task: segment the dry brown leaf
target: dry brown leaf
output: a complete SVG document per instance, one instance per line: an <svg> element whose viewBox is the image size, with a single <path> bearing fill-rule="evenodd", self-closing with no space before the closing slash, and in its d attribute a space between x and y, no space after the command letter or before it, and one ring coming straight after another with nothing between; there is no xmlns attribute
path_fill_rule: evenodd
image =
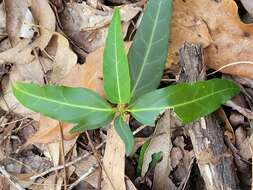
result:
<svg viewBox="0 0 253 190"><path fill-rule="evenodd" d="M49 117L40 116L40 118L39 131L28 140L26 144L42 143L44 144L61 141L61 135L59 127L59 122L55 120L48 118ZM70 141L75 140L78 135L77 133L71 133L69 132L71 128L75 125L71 124L66 124L62 123L63 133L64 137L63 137L65 141ZM68 142L64 143L67 144L67 143Z"/></svg>
<svg viewBox="0 0 253 190"><path fill-rule="evenodd" d="M170 52L167 63L167 68L173 63L178 63L178 51L179 49L185 41L195 43L201 44L206 47L204 51L205 55L205 59L207 66L216 70L227 64L239 61L253 61L253 30L252 25L247 25L241 22L238 15L236 3L232 0L215 1L211 0L190 0L186 1L182 0L176 0L172 2L174 7L173 13ZM222 72L246 77L253 78L253 64L241 64L224 69Z"/></svg>

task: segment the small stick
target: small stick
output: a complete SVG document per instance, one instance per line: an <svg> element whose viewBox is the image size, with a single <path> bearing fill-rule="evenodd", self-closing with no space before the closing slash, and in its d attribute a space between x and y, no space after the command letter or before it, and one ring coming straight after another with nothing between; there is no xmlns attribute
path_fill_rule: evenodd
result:
<svg viewBox="0 0 253 190"><path fill-rule="evenodd" d="M0 171L4 177L6 177L11 184L17 188L15 189L21 190L25 190L25 188L24 188L20 185L15 177L10 175L5 169L3 166L0 166Z"/></svg>
<svg viewBox="0 0 253 190"><path fill-rule="evenodd" d="M65 155L64 143L63 138L63 131L61 122L59 122L59 126L61 138L61 148L62 160L63 164L64 176L64 190L67 190L67 174L66 170Z"/></svg>

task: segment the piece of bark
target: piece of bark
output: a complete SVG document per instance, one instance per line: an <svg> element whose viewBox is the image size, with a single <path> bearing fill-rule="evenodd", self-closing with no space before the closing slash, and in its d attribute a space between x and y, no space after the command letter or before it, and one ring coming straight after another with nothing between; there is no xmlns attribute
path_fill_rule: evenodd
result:
<svg viewBox="0 0 253 190"><path fill-rule="evenodd" d="M205 183L207 190L238 190L241 188L239 187L232 154L228 150L224 143L223 135L223 131L221 127L218 123L216 114L211 114L211 115L194 122L186 125L193 145L194 152L196 156L198 166L202 177ZM204 64L203 65L202 49L199 45L189 44L185 44L180 50L180 63L182 67L182 71L179 77L179 82L195 82L199 80L204 80L206 76L206 70Z"/></svg>

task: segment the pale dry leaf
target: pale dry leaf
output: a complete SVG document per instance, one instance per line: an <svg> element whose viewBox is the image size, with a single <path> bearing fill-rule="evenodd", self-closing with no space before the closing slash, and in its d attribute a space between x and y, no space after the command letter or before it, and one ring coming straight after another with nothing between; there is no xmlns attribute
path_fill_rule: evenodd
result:
<svg viewBox="0 0 253 190"><path fill-rule="evenodd" d="M60 19L64 28L64 31L75 43L77 45L88 52L92 52L99 47L103 46L105 42L107 34L107 30L113 14L113 10L107 7L104 11L99 10L92 7L88 5L84 2L80 3L69 3L64 10L60 15ZM141 10L141 8L137 7L133 4L129 4L121 7L121 15L123 23L123 30L124 34L126 34L130 20L136 16ZM75 22L72 21L75 20Z"/></svg>
<svg viewBox="0 0 253 190"><path fill-rule="evenodd" d="M30 46L34 48L38 46L41 50L45 49L51 39L52 36L55 30L56 25L56 21L54 13L49 4L47 0L31 0L32 4L31 9L32 7L32 13L34 17L35 20L39 26L40 32L40 37L35 40Z"/></svg>
<svg viewBox="0 0 253 190"><path fill-rule="evenodd" d="M97 162L96 158L92 155L86 159L82 160L76 164L75 163L76 168L75 173L76 173L78 177L82 176L84 172L89 170L92 167L97 164ZM96 189L98 188L99 176L99 169L98 169L90 176L89 176L84 180ZM81 153L84 154L88 153L88 151L85 151Z"/></svg>
<svg viewBox="0 0 253 190"><path fill-rule="evenodd" d="M6 24L7 22L6 29L8 34L8 38L9 38L12 45L14 47L22 40L20 37L21 29L24 25L24 23L26 20L26 15L30 13L27 12L30 12L29 8L29 4L27 0L7 0L3 2L5 3L6 16ZM34 23L29 23L32 24Z"/></svg>
<svg viewBox="0 0 253 190"><path fill-rule="evenodd" d="M172 146L171 140L170 123L171 114L170 110L167 110L162 117L158 122L155 129L154 136L151 140L149 145L144 155L144 159L143 162L141 174L143 178L148 170L149 166L149 165L152 160L152 155L155 153L162 152L162 159L156 166L154 174L154 181L153 188L158 190L162 190L169 186L168 181L169 181L168 177L172 168L171 169L170 153Z"/></svg>
<svg viewBox="0 0 253 190"><path fill-rule="evenodd" d="M4 3L2 3L4 2L0 3L0 41L4 38L5 38L7 34L6 31L6 14L4 10Z"/></svg>
<svg viewBox="0 0 253 190"><path fill-rule="evenodd" d="M65 37L58 33L57 35L53 35L47 47L48 52L50 56L54 58L52 72L50 76L50 82L53 83L59 83L59 81L60 81L65 78L65 77L71 70L77 62L77 55L70 49L68 40Z"/></svg>
<svg viewBox="0 0 253 190"><path fill-rule="evenodd" d="M10 186L8 183L7 179L4 177L0 176L0 190L9 190Z"/></svg>
<svg viewBox="0 0 253 190"><path fill-rule="evenodd" d="M253 58L252 45L253 47L253 32L252 25L247 25L242 23L238 15L238 9L236 3L232 0L215 1L211 0L190 0L186 1L182 0L175 0L173 3L174 10L173 11L171 35L170 51L167 63L167 67L170 67L171 63L178 63L178 51L179 49L185 41L193 43L201 44L205 47L204 51L205 59L207 66L216 70L227 64L239 61L251 61ZM253 74L253 64L238 64L240 65L235 65L222 70L221 72L252 78Z"/></svg>
<svg viewBox="0 0 253 190"><path fill-rule="evenodd" d="M10 40L7 38L3 40L2 40L0 44L0 52L6 51L7 50L11 48ZM1 36L0 38L1 40Z"/></svg>
<svg viewBox="0 0 253 190"><path fill-rule="evenodd" d="M32 14L34 18L37 22L39 26L40 32L40 36L37 38L31 43L31 39L24 39L19 42L16 46L8 50L1 53L0 54L0 64L9 63L22 64L31 63L32 61L35 57L32 53L33 49L39 47L42 51L46 47L50 40L55 29L55 17L53 12L47 0L32 0L31 9L32 7Z"/></svg>
<svg viewBox="0 0 253 190"><path fill-rule="evenodd" d="M36 29L31 26L35 23L34 22L33 17L31 11L28 9L27 9L24 20L23 25L21 27L19 35L22 38L27 38L31 39L34 36Z"/></svg>
<svg viewBox="0 0 253 190"><path fill-rule="evenodd" d="M106 143L106 147L103 159L103 163L104 169L103 173L102 190L126 190L125 179L124 181L125 171L124 173L125 167L125 146L123 142L117 133L114 128L114 126L111 126L107 131Z"/></svg>
<svg viewBox="0 0 253 190"><path fill-rule="evenodd" d="M251 0L241 0L241 2L246 10L247 10L250 15L253 16L253 1Z"/></svg>
<svg viewBox="0 0 253 190"><path fill-rule="evenodd" d="M52 161L54 166L58 166L60 161L60 141L52 143L48 143L48 150Z"/></svg>
<svg viewBox="0 0 253 190"><path fill-rule="evenodd" d="M239 155L242 156L243 159L247 160L251 159L251 154L250 147L249 138L247 138L247 136L246 131L242 128L244 127L238 127L240 128L236 129L235 133L236 141L236 147L237 147L239 151Z"/></svg>

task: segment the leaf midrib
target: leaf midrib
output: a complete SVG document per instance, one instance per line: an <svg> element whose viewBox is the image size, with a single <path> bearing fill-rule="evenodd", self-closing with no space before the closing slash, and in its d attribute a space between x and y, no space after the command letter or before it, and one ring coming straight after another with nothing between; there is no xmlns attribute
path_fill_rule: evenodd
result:
<svg viewBox="0 0 253 190"><path fill-rule="evenodd" d="M197 101L200 101L209 97L214 96L220 93L222 93L226 91L236 89L234 88L227 88L229 89L224 89L211 94L211 95L209 94L205 96L203 96L199 98L189 101L185 103L178 104L174 106L157 107L150 108L136 109L130 109L127 111L134 112L149 111L155 111L163 109L173 108L173 109L178 107L185 106L189 104L191 104Z"/></svg>
<svg viewBox="0 0 253 190"><path fill-rule="evenodd" d="M117 87L119 99L119 103L123 102L122 101L120 89L119 78L118 64L118 60L117 47L117 27L118 23L116 23L114 27L114 38L115 44L114 42L115 51L114 49L115 53L115 60L116 64L115 65L116 73Z"/></svg>
<svg viewBox="0 0 253 190"><path fill-rule="evenodd" d="M37 96L35 95L23 90L22 89L17 87L18 86L14 86L14 88L22 93L34 98L36 98L42 100L43 100L54 103L61 105L63 105L75 108L87 109L97 111L110 112L114 111L111 109L107 109L94 107L81 105L72 104L65 102L61 102L53 99L45 98L47 97Z"/></svg>
<svg viewBox="0 0 253 190"><path fill-rule="evenodd" d="M141 78L142 74L144 70L145 65L147 64L147 60L152 46L151 42L150 44L149 42L149 44L148 48L144 57L143 63L139 74L135 84L132 90L130 98L131 97L132 97L134 93L135 92ZM159 16L160 15L161 7L162 2L160 0L158 9L154 24L153 25L151 34L150 39L150 43L151 41L152 43L154 38L155 29L157 25Z"/></svg>

